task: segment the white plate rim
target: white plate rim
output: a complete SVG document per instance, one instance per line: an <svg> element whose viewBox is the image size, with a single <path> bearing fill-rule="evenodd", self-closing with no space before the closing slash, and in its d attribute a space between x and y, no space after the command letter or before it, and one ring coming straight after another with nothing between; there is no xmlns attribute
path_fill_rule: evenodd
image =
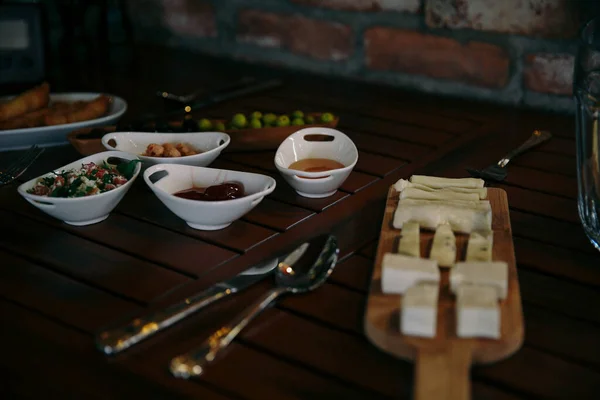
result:
<svg viewBox="0 0 600 400"><path fill-rule="evenodd" d="M122 116L127 110L128 106L126 101L122 98L118 96L106 93L98 92L70 92L68 93L54 93L50 94L50 101L67 101L90 100L103 94L111 98L113 105L120 103L122 108L114 110L102 117L90 120L57 125L15 129L7 130L0 130L0 136L15 134L24 134L34 132L38 133L51 131L59 129L62 130L68 128L74 130L83 128L89 125L107 123ZM10 100L16 96L4 96L0 100Z"/></svg>

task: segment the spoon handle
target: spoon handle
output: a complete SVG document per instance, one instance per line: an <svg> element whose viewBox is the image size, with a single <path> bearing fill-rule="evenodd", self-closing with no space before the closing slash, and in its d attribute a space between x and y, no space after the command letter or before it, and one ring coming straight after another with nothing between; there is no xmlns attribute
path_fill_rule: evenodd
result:
<svg viewBox="0 0 600 400"><path fill-rule="evenodd" d="M186 379L192 377L201 375L208 364L216 358L220 350L226 348L241 331L257 316L282 294L287 290L284 288L275 288L270 291L239 315L230 323L222 327L216 331L199 347L172 359L170 365L170 371L174 376Z"/></svg>

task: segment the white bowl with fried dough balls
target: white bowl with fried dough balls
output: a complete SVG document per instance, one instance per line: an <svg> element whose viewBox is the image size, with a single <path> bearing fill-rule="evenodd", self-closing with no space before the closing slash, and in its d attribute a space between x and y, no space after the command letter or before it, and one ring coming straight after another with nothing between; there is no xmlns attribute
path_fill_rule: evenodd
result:
<svg viewBox="0 0 600 400"><path fill-rule="evenodd" d="M102 144L106 149L126 152L136 155L143 163L145 167L158 164L176 164L205 167L212 163L229 144L231 139L226 133L216 132L170 133L135 132L113 132L102 136Z"/></svg>

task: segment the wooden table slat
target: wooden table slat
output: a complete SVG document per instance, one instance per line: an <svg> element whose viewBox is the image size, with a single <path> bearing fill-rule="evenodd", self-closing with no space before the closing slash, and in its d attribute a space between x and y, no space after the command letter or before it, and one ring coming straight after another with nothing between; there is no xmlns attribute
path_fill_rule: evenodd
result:
<svg viewBox="0 0 600 400"><path fill-rule="evenodd" d="M580 223L575 200L546 194L527 189L512 186L505 184L498 184L494 186L504 189L508 195L510 208L525 212L529 212L533 214L569 222Z"/></svg>
<svg viewBox="0 0 600 400"><path fill-rule="evenodd" d="M592 286L596 286L600 285L600 278L597 273L598 265L597 258L589 254L580 253L567 249L562 249L553 245L545 244L522 238L515 238L515 251L519 265L547 274Z"/></svg>
<svg viewBox="0 0 600 400"><path fill-rule="evenodd" d="M329 92L319 96L314 93L319 90L319 86L312 86L312 90L308 93L304 90L294 90L291 85L288 89L277 91L276 97L283 99L295 98L305 100L311 104L334 109L344 109L360 115L365 115L423 127L437 129L457 134L461 134L474 127L476 123L463 118L448 117L435 113L435 109L428 107L422 103L415 107L406 101L394 101L390 96L383 101L381 96L372 92L359 95L353 90L347 93L343 85L337 87L342 93L332 93L328 87L325 91Z"/></svg>
<svg viewBox="0 0 600 400"><path fill-rule="evenodd" d="M581 225L577 223L556 220L537 215L515 210L511 210L511 223L514 235L520 237L526 238L545 243L558 247L567 248L596 255L597 251L587 239Z"/></svg>
<svg viewBox="0 0 600 400"><path fill-rule="evenodd" d="M528 168L515 165L511 165L509 169L509 173L505 180L506 183L528 189L550 194L557 195L573 199L577 199L577 182L575 178L548 172L544 172Z"/></svg>
<svg viewBox="0 0 600 400"><path fill-rule="evenodd" d="M594 398L600 390L600 372L592 370L525 346L510 358L495 364L481 367L473 371L474 377L483 377L513 388L533 396L545 398Z"/></svg>
<svg viewBox="0 0 600 400"><path fill-rule="evenodd" d="M170 400L196 398L206 398L218 400L225 400L230 398L204 386L180 380L173 389L173 377L167 375L165 369L152 369L140 364L134 360L123 363L116 363L107 358L95 349L92 337L65 327L19 307L0 300L0 314L3 320L12 322L2 329L0 337L11 346L5 346L0 365L10 367L10 371L20 376L23 380L11 380L8 384L17 386L14 391L23 391L22 387L28 385L27 391L32 392L39 398L48 398L45 388L54 388L60 392L66 388L69 398L94 399L115 398L115 392L121 398L146 398ZM30 351L36 357L24 357L24 349ZM70 383L61 382L57 377L68 377ZM31 385L35 381L38 385Z"/></svg>
<svg viewBox="0 0 600 400"><path fill-rule="evenodd" d="M596 288L586 287L579 284L570 282L554 277L540 274L533 271L523 269L519 269L519 278L523 295L523 300L544 308L581 320L600 324L600 315L592 310L596 310L600 308L600 294ZM550 326L548 332L551 332L552 328Z"/></svg>
<svg viewBox="0 0 600 400"><path fill-rule="evenodd" d="M98 289L83 284L0 250L0 256L4 260L3 265L0 269L0 288L3 296L15 302L49 315L70 325L86 331L95 331L119 316L140 312L141 307L131 302L118 298Z"/></svg>
<svg viewBox="0 0 600 400"><path fill-rule="evenodd" d="M0 236L0 247L42 264L49 265L54 269L82 281L92 283L97 286L140 302L148 302L188 280L185 276L131 256L102 246L96 243L86 240L26 218L20 218L4 211L0 211L0 225L4 234Z"/></svg>
<svg viewBox="0 0 600 400"><path fill-rule="evenodd" d="M576 177L576 167L575 160L572 156L567 156L550 153L535 151L531 151L520 156L511 161L511 167L509 167L509 172L516 166L528 167L555 174L555 176L562 175L572 177Z"/></svg>
<svg viewBox="0 0 600 400"><path fill-rule="evenodd" d="M346 129L344 133L351 139L359 150L369 152L403 160L413 161L417 159L421 156L431 151L431 148L416 144L405 142L401 142L396 140L370 135L352 130Z"/></svg>
<svg viewBox="0 0 600 400"><path fill-rule="evenodd" d="M576 150L575 141L571 139L567 139L558 137L554 137L549 141L543 144L536 148L536 151L545 152L553 154L558 154L573 157L575 157Z"/></svg>
<svg viewBox="0 0 600 400"><path fill-rule="evenodd" d="M245 220L258 224L263 224L272 229L276 229L280 231L285 231L313 215L314 213L310 211L266 198L242 218Z"/></svg>
<svg viewBox="0 0 600 400"><path fill-rule="evenodd" d="M26 210L32 207L22 199L15 198L9 205L11 211L33 216L37 220L73 234L149 261L161 264L171 269L193 276L199 276L214 267L237 256L237 253L161 228L116 213L112 213L107 219L100 224L96 224L80 227L69 225L50 217L38 210ZM201 259L202 263L197 262Z"/></svg>
<svg viewBox="0 0 600 400"><path fill-rule="evenodd" d="M383 177L395 170L407 164L408 160L399 160L363 151L359 151L359 159L355 167L355 170L368 174L375 175L381 177Z"/></svg>

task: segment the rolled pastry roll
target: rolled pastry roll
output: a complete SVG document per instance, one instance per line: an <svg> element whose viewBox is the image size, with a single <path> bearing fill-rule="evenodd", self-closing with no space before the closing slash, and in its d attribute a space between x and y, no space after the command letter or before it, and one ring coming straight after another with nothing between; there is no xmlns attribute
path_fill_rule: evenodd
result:
<svg viewBox="0 0 600 400"><path fill-rule="evenodd" d="M431 191L422 190L417 188L411 187L406 187L400 194L400 198L426 199L435 200L457 200L478 201L480 198L478 193L461 193L450 191L444 189Z"/></svg>
<svg viewBox="0 0 600 400"><path fill-rule="evenodd" d="M478 195L479 199L483 199L487 198L487 188L483 187L479 188L448 187L440 189L431 187L421 184L416 183L412 183L408 180L400 179L395 183L394 187L396 191L401 192L409 188L414 189L430 192L435 192L468 193L474 193Z"/></svg>
<svg viewBox="0 0 600 400"><path fill-rule="evenodd" d="M405 222L411 221L417 222L421 228L435 230L440 224L449 224L454 232L470 233L473 231L482 231L486 232L491 231L492 215L491 205L488 200L472 201L463 201L459 200L447 201L412 199L400 199L398 206L394 214L393 227L401 230Z"/></svg>
<svg viewBox="0 0 600 400"><path fill-rule="evenodd" d="M9 101L4 102L0 102L0 121L4 121L27 114L47 106L49 102L49 87L48 83L43 83L42 85L35 87L24 92Z"/></svg>
<svg viewBox="0 0 600 400"><path fill-rule="evenodd" d="M420 184L434 188L458 187L469 188L481 188L484 186L484 182L482 179L474 178L446 178L430 176L420 175L412 175L409 182Z"/></svg>

